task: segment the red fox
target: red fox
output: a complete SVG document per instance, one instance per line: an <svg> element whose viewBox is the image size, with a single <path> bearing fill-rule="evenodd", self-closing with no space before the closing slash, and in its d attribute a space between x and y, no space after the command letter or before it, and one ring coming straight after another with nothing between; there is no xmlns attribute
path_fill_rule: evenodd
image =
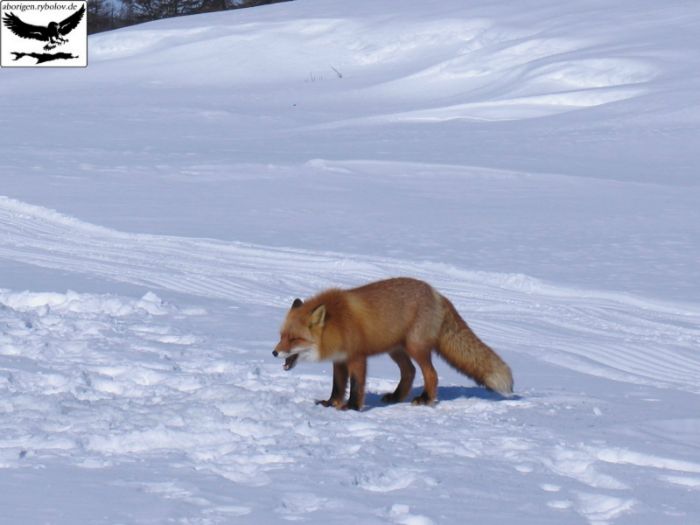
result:
<svg viewBox="0 0 700 525"><path fill-rule="evenodd" d="M510 368L494 351L477 337L461 317L451 302L425 282L410 278L393 278L375 282L351 290L329 289L305 301L295 299L281 328L280 339L273 352L274 357L285 358L284 369L289 370L294 367L299 357L314 361L329 360L333 362L333 385L330 398L316 403L337 408L360 410L364 403L367 356L386 352L395 361L401 372L400 380L394 392L384 395L382 401L389 403L402 402L411 390L415 374L412 358L420 366L424 380L423 393L412 400L414 404L432 404L437 398L437 375L431 361L433 348L454 368L470 377L479 384L504 395L512 393L513 381ZM345 402L348 378L350 382L350 398Z"/></svg>

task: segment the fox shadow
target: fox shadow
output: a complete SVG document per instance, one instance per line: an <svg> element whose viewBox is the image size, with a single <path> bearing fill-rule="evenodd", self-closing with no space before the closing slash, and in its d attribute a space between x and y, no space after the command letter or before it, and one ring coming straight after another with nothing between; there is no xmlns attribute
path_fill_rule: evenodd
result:
<svg viewBox="0 0 700 525"><path fill-rule="evenodd" d="M445 386L443 387L438 387L437 397L438 403L448 401L464 398L472 398L496 402L518 400L522 399L519 395L504 396L496 392L480 387ZM385 407L391 405L382 401L382 396L388 392L367 392L365 396L365 405L364 410L370 410L376 408ZM406 400L400 403L410 404L412 399L420 395L423 391L423 387L414 387L406 398Z"/></svg>

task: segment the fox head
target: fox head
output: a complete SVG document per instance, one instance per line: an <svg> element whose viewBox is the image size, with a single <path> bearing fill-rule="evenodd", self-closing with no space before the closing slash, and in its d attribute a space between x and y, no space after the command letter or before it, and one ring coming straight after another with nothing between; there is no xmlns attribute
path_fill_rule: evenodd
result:
<svg viewBox="0 0 700 525"><path fill-rule="evenodd" d="M326 318L326 306L322 304L311 309L298 297L293 303L280 330L280 340L273 351L273 356L285 359L284 369L289 370L294 367L299 357L305 360L316 361L320 359L319 346Z"/></svg>

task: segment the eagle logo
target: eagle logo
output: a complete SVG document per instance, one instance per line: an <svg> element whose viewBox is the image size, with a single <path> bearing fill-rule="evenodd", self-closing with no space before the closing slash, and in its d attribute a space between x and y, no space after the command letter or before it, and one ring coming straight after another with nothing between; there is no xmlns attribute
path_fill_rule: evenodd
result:
<svg viewBox="0 0 700 525"><path fill-rule="evenodd" d="M81 8L60 22L51 22L46 26L41 26L29 24L21 20L18 16L13 13L6 13L2 23L13 33L22 38L49 42L42 48L46 51L53 49L68 42L65 37L78 26L85 13L85 4Z"/></svg>

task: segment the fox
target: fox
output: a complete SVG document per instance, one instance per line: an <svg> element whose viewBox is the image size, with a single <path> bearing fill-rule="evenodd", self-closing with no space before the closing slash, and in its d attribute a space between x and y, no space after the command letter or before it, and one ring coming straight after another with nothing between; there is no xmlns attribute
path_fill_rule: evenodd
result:
<svg viewBox="0 0 700 525"><path fill-rule="evenodd" d="M438 376L432 363L432 352L436 352L454 368L486 388L507 396L513 393L513 379L510 367L472 331L451 302L426 282L408 277L396 277L345 290L334 288L323 291L306 300L295 298L280 328L280 338L272 353L276 357L284 359L283 369L292 370L299 359L310 361L331 361L333 365L333 382L330 397L326 400L316 400L317 405L345 410L361 410L364 405L367 357L387 353L400 369L400 379L394 391L383 396L384 403L397 403L405 400L412 388L416 370L412 360L420 367L424 382L423 392L411 401L417 405L433 405L437 399ZM345 401L348 379L350 383L349 398Z"/></svg>

